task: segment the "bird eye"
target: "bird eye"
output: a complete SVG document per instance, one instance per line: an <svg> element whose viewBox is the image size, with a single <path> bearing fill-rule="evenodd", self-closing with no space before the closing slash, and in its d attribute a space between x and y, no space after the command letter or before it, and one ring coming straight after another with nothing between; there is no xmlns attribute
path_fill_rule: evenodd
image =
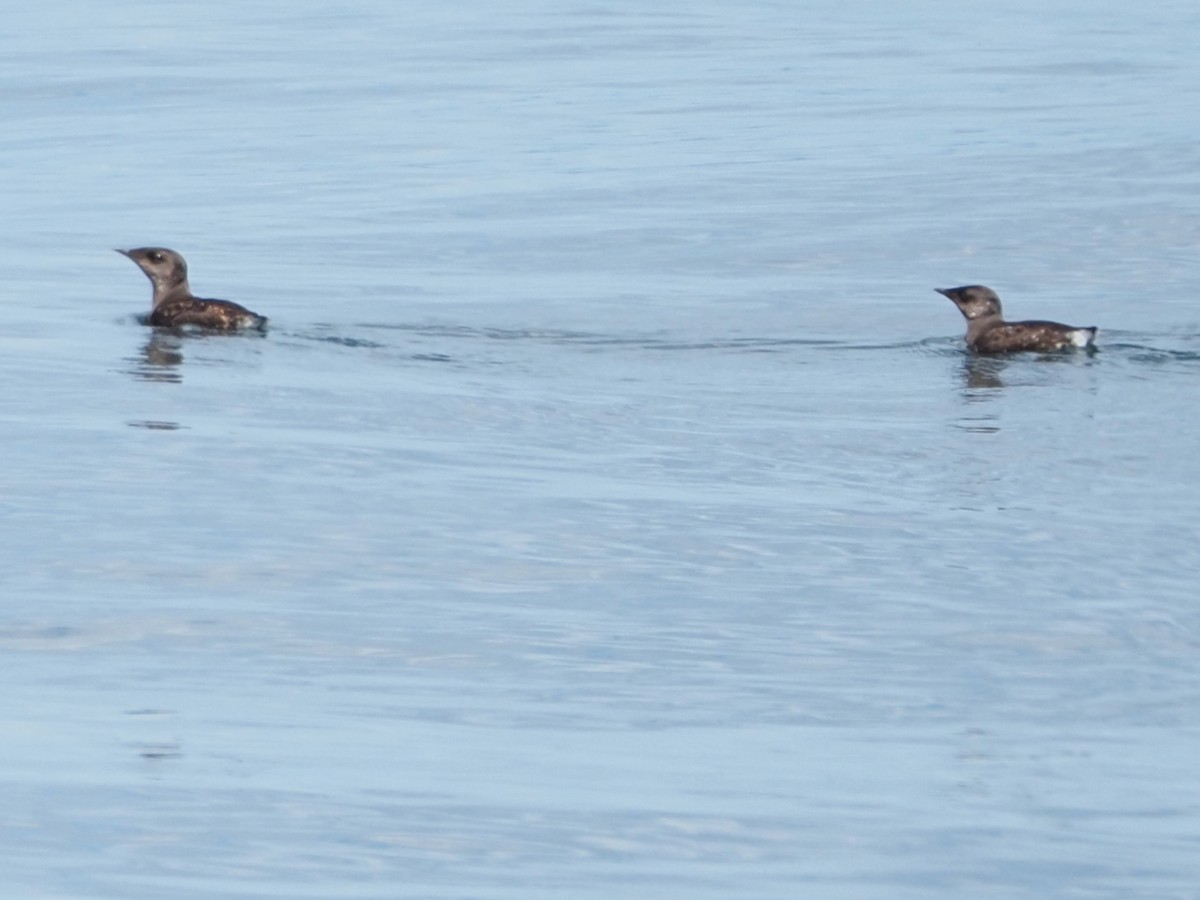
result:
<svg viewBox="0 0 1200 900"><path fill-rule="evenodd" d="M150 261L157 263L162 262L164 258L163 254L157 251L155 251L148 254Z"/></svg>

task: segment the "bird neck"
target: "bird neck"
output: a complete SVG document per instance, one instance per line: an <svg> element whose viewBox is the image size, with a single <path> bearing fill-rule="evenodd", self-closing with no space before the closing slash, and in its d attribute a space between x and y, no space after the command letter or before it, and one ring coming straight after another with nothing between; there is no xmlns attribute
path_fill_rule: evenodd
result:
<svg viewBox="0 0 1200 900"><path fill-rule="evenodd" d="M186 277L181 280L177 280L170 283L154 283L153 307L156 308L166 302L191 296L191 290Z"/></svg>
<svg viewBox="0 0 1200 900"><path fill-rule="evenodd" d="M989 315L974 319L968 320L968 326L966 338L968 343L972 342L984 333L1003 323L1003 319L1001 313L994 313Z"/></svg>

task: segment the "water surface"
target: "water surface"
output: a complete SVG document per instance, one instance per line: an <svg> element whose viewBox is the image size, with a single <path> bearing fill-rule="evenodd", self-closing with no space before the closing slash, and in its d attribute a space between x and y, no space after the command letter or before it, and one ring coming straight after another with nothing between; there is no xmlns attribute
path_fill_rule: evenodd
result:
<svg viewBox="0 0 1200 900"><path fill-rule="evenodd" d="M6 188L0 528L8 561L0 646L9 676L0 718L4 882L23 897L312 897L1193 897L1197 881L1197 514L1195 396L1200 374L1200 317L1193 310L1197 200L1195 7L1013 3L951 16L939 5L800 8L764 3L459 6L147 4L14 11L0 47ZM150 286L112 247L154 243L185 253L198 294L233 298L272 318L267 336L169 335L141 326ZM1100 353L976 360L963 352L959 314L931 288L976 281L996 287L1012 315L1100 325Z"/></svg>

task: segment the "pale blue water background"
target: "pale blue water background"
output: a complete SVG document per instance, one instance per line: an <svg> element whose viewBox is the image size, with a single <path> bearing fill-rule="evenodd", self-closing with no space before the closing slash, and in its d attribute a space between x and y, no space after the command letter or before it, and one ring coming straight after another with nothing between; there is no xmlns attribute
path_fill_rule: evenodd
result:
<svg viewBox="0 0 1200 900"><path fill-rule="evenodd" d="M0 252L0 532L1 544L0 869L4 896L36 898L1194 898L1200 895L1200 491L1197 487L1200 9L1194 3L808 4L757 2L541 3L53 3L7 9L0 44L4 221ZM238 300L273 319L266 338L154 336L138 323L150 285L113 247L152 243L184 252L198 293ZM960 315L931 288L975 281L996 287L1011 314L1102 326L1099 355L974 361L962 352Z"/></svg>

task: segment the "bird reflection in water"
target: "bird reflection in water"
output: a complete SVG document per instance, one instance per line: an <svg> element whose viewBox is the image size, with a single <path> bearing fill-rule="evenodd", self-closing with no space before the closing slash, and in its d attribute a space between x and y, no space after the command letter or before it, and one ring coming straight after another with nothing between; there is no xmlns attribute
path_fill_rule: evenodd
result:
<svg viewBox="0 0 1200 900"><path fill-rule="evenodd" d="M181 335L156 328L142 349L140 357L129 359L135 365L129 372L136 380L156 382L182 383L182 374L180 367L183 361Z"/></svg>
<svg viewBox="0 0 1200 900"><path fill-rule="evenodd" d="M965 359L963 369L963 399L968 404L986 403L998 396L997 391L1005 387L1005 383L1000 376L1008 362L1002 358L981 356L970 353ZM964 417L956 423L956 427L968 432L988 434L996 433L1000 430L999 423L995 410L976 407L976 414Z"/></svg>
<svg viewBox="0 0 1200 900"><path fill-rule="evenodd" d="M151 332L150 338L142 348L139 356L126 358L133 367L127 370L134 379L140 381L178 384L183 382L181 367L183 360L181 335L156 329ZM174 431L184 427L178 422L166 420L132 420L127 422L127 426L159 431Z"/></svg>
<svg viewBox="0 0 1200 900"><path fill-rule="evenodd" d="M1009 363L1005 358L982 356L970 353L966 358L964 364L964 380L965 386L969 391L985 389L1000 389L1006 386L1000 375Z"/></svg>
<svg viewBox="0 0 1200 900"><path fill-rule="evenodd" d="M131 427L136 427L150 430L165 431L170 431L179 430L184 427L180 423L162 420L136 420L125 423Z"/></svg>

